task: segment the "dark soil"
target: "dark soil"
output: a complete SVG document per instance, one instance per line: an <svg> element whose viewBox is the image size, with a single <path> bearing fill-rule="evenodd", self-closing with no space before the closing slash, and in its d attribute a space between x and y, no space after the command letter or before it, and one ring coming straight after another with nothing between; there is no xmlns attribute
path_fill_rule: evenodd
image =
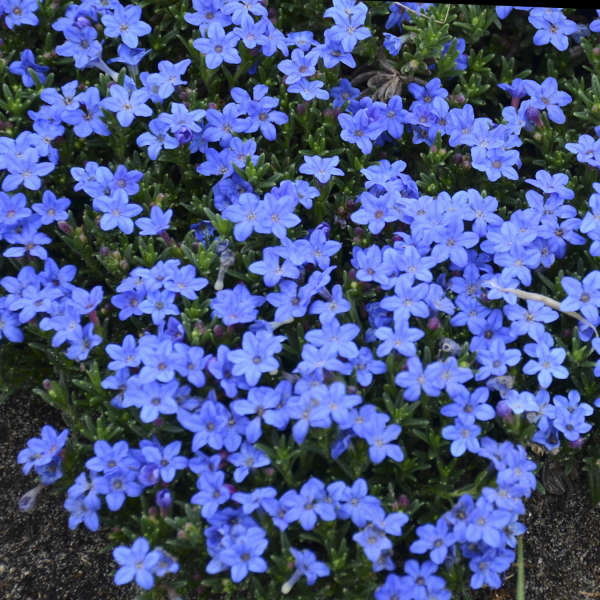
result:
<svg viewBox="0 0 600 600"><path fill-rule="evenodd" d="M526 505L526 513L522 521L527 525L527 531L524 535L524 560L525 564L526 600L600 600L600 507L592 504L589 494L587 474L580 468L577 474L571 479L564 494L558 495L534 493ZM505 578L503 587L499 590L483 590L474 595L474 600L514 600L516 596L516 569L514 564Z"/></svg>
<svg viewBox="0 0 600 600"><path fill-rule="evenodd" d="M0 404L0 539L0 600L132 600L135 596L135 585L115 586L112 579L116 565L112 558L105 530L93 533L80 526L74 531L69 530L62 499L50 489L44 489L33 512L24 514L17 509L18 498L35 485L33 476L24 477L15 458L30 437L39 435L42 426L47 423L63 428L60 417L37 397L21 396ZM600 508L593 506L589 498L586 474L581 470L562 495L546 495L534 494L528 502L524 521L529 529L524 537L526 577L526 600L600 600ZM516 571L512 568L500 590L479 590L472 595L473 600L514 600L515 596Z"/></svg>
<svg viewBox="0 0 600 600"><path fill-rule="evenodd" d="M57 413L36 397L20 396L0 404L0 508L0 600L132 600L135 596L135 586L131 584L119 587L114 585L112 580L115 564L106 541L106 532L90 532L81 525L73 532L68 527L68 514L62 506L64 500L50 488L44 488L32 513L22 513L17 508L19 498L36 484L33 474L25 477L16 461L17 454L32 436L39 436L43 424L52 424L58 429L64 428Z"/></svg>

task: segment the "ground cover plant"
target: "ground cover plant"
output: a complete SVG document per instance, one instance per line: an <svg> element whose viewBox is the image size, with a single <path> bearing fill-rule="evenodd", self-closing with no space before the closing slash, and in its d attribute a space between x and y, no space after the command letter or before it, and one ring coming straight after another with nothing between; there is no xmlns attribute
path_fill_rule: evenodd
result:
<svg viewBox="0 0 600 600"><path fill-rule="evenodd" d="M116 585L135 581L143 598L177 598L199 591L253 597L427 599L467 598L472 589L497 588L516 556L525 500L540 483L536 476L548 454L566 462L576 453L585 453L593 495L600 494L594 408L598 406L600 295L600 208L598 118L600 110L600 19L594 10L341 1L273 2L213 0L135 2L3 0L0 136L0 349L4 396L35 377L37 393L63 413L65 429L46 426L16 457L26 475L36 475L38 484L20 500L22 510L35 510L36 498L50 485L62 491L69 528L111 526Z"/></svg>

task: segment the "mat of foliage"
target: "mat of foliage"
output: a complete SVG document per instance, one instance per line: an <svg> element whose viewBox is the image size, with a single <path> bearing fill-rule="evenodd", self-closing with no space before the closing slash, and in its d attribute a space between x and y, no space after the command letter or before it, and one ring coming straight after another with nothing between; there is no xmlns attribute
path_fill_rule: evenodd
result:
<svg viewBox="0 0 600 600"><path fill-rule="evenodd" d="M96 530L111 552L115 585L137 584L146 599L191 598L201 584L208 595L267 600L290 593L296 600L346 597L413 600L467 598L483 586L498 589L521 549L527 499L544 512L566 510L584 464L590 475L590 498L600 499L599 395L600 315L600 138L600 11L386 2L226 0L45 2L12 0L0 3L3 27L0 63L0 288L0 398L28 371L36 393L61 412L64 425L39 427L17 456L33 488L17 501L32 519L19 543L42 544L35 523L50 520L52 495L69 512L68 528ZM35 552L40 563L61 552L58 544ZM526 564L537 577L537 550L526 549ZM568 574L570 591L596 593Z"/></svg>

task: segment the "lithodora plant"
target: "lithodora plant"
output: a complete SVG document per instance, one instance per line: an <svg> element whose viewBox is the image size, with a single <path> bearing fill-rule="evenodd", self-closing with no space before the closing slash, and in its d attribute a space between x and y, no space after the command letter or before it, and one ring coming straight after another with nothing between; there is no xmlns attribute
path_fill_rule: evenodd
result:
<svg viewBox="0 0 600 600"><path fill-rule="evenodd" d="M485 587L497 588L517 554L525 499L554 481L537 466L587 452L594 433L600 294L598 208L598 37L600 22L595 12L566 9L311 0L302 4L228 0L157 2L11 0L2 7L0 191L0 350L12 373L1 393L29 377L37 393L63 414L65 430L45 426L17 457L26 475L34 472L40 483L22 498L22 509L34 510L36 496L50 485L63 495L69 528L110 529L117 586L134 580L145 598L188 597L198 594L259 598L451 598Z"/></svg>

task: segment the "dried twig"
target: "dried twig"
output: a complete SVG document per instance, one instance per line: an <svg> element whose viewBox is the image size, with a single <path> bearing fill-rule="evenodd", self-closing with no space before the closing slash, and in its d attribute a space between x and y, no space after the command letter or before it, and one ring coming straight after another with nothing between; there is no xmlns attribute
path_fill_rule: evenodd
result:
<svg viewBox="0 0 600 600"><path fill-rule="evenodd" d="M394 4L398 5L407 11L411 12L419 16L423 16L429 20L433 20L437 23L443 25L446 23L451 5L448 3L446 14L444 18L444 21L440 21L428 15L424 12L420 12L400 2L394 2Z"/></svg>
<svg viewBox="0 0 600 600"><path fill-rule="evenodd" d="M511 293L522 299L540 302L551 308L576 319L591 328L592 328L595 333L596 337L600 337L596 328L587 320L578 313L573 311L565 311L560 308L560 302L541 294L529 292L513 288L504 288L495 282L489 280L488 285L504 293Z"/></svg>

